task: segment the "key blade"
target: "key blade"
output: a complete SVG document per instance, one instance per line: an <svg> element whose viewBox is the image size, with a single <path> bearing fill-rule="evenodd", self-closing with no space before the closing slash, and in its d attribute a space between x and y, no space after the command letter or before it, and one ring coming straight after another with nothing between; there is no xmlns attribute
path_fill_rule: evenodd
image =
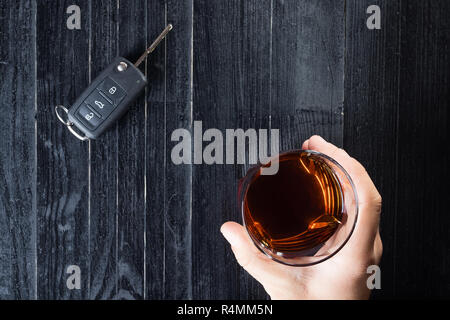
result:
<svg viewBox="0 0 450 320"><path fill-rule="evenodd" d="M168 33L173 28L172 24L168 24L164 30L161 33L140 57L136 62L134 65L137 67L143 62L150 53L154 51L154 50L158 45L165 37Z"/></svg>

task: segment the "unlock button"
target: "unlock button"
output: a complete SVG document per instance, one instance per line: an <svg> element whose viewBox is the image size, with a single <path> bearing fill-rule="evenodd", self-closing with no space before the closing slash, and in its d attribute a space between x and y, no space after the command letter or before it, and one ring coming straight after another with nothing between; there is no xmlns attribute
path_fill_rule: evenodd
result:
<svg viewBox="0 0 450 320"><path fill-rule="evenodd" d="M97 91L94 91L86 98L85 103L92 107L94 110L100 114L102 118L106 118L112 111L113 109L113 105Z"/></svg>

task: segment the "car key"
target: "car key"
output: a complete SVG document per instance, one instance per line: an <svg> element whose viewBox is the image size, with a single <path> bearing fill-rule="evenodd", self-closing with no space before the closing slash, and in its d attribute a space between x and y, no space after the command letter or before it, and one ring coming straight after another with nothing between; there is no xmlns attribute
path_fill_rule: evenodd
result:
<svg viewBox="0 0 450 320"><path fill-rule="evenodd" d="M59 120L65 124L71 133L81 140L96 139L123 115L143 90L148 82L145 75L137 68L164 38L173 26L169 24L134 64L122 57L115 58L113 62L95 78L74 103L69 110L63 106L59 105L55 107L55 112ZM61 108L67 115L67 120L64 120L59 111ZM84 136L79 133L73 128L74 126L85 135Z"/></svg>

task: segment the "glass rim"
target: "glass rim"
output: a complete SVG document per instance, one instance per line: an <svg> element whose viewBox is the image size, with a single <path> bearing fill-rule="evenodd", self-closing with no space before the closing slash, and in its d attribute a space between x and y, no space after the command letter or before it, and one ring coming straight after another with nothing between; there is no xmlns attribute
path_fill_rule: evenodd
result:
<svg viewBox="0 0 450 320"><path fill-rule="evenodd" d="M329 259L338 253L346 244L355 230L359 214L359 200L355 185L351 177L342 165L339 164L336 160L325 154L318 151L306 149L290 149L275 156L271 156L268 162L287 154L296 153L302 153L304 152L314 154L331 162L338 167L342 171L349 182L355 199L355 216L353 224L348 234L343 242L330 254L316 261L307 263L290 263L278 259L262 249L260 242L253 237L248 230L245 218L244 205L244 200L249 186L254 176L264 164L259 163L248 169L245 175L241 179L238 193L239 197L238 202L244 229L254 244L261 252L272 260L287 266L298 267L305 267L315 265Z"/></svg>

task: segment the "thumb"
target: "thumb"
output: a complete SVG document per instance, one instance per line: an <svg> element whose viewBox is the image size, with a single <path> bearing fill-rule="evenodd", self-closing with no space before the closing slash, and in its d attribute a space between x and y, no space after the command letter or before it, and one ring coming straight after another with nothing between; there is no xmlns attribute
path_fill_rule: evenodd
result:
<svg viewBox="0 0 450 320"><path fill-rule="evenodd" d="M237 261L247 272L264 286L264 287L269 286L276 282L276 279L279 279L282 274L282 272L279 265L268 257L258 250L249 237L244 227L238 223L232 222L227 222L221 226L221 232L225 238L230 244Z"/></svg>

